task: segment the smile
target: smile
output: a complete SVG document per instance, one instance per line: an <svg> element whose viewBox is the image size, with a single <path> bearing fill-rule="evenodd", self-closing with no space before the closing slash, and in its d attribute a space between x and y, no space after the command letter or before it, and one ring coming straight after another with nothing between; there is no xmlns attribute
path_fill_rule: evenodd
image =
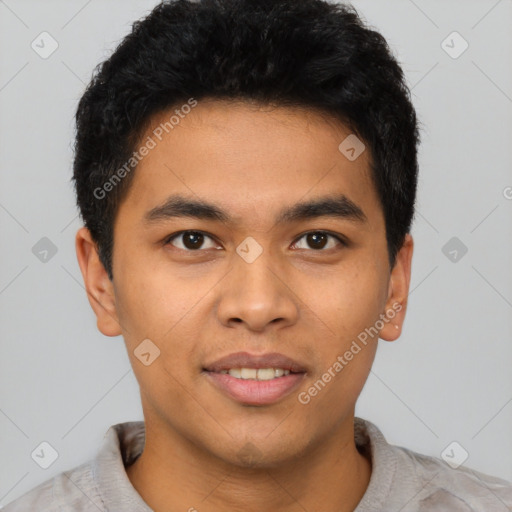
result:
<svg viewBox="0 0 512 512"><path fill-rule="evenodd" d="M249 380L247 379L262 381L266 381L285 376L290 374L290 371L285 369L279 368L262 368L258 369L252 368L234 368L227 370L222 370L218 373L227 374L238 379Z"/></svg>

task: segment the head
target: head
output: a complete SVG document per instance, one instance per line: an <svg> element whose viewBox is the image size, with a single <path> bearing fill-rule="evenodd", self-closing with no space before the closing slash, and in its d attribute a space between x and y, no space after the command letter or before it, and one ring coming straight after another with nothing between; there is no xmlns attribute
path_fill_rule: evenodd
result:
<svg viewBox="0 0 512 512"><path fill-rule="evenodd" d="M364 25L353 7L316 0L293 1L203 0L196 2L182 0L160 3L144 20L138 22L109 59L100 65L78 106L74 174L78 203L85 226L77 233L77 254L99 330L107 336L123 335L140 388L146 420L227 461L244 464L247 443L258 447L259 464L272 465L318 445L351 415L374 358L378 337L391 341L399 336L406 309L412 253L411 225L416 195L418 127L403 73L382 36ZM267 404L235 399L219 389L210 377L217 360L239 351L255 355L280 352L298 363L297 385L286 396ZM139 357L141 350L149 354L144 365ZM287 413L290 419L276 427Z"/></svg>

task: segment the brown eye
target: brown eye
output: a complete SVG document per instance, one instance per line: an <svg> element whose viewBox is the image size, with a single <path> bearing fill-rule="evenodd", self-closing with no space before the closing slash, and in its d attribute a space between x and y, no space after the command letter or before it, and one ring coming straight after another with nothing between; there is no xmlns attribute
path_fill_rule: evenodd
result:
<svg viewBox="0 0 512 512"><path fill-rule="evenodd" d="M324 248L327 243L328 235L327 235L323 233L310 233L306 235L306 239L309 246L315 249L320 249Z"/></svg>
<svg viewBox="0 0 512 512"><path fill-rule="evenodd" d="M325 248L329 249L333 248L337 245L345 246L346 244L341 238L337 236L324 231L315 231L304 234L298 239L300 240L305 239L307 246L305 247L297 247L301 249L307 248L320 251ZM327 247L329 243L329 239L337 240L338 244L334 243Z"/></svg>
<svg viewBox="0 0 512 512"><path fill-rule="evenodd" d="M205 241L209 239L213 242L213 239L209 236L199 231L182 231L184 232L177 233L167 238L165 244L170 244L180 249L190 251L196 251L200 249L206 249L215 247L215 243L211 244L210 247L204 247Z"/></svg>

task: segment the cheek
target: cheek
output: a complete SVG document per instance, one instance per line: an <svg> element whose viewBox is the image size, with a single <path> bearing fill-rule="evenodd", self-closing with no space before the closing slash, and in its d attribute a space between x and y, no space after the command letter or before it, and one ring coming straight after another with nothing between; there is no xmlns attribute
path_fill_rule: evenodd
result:
<svg viewBox="0 0 512 512"><path fill-rule="evenodd" d="M356 401L367 379L376 354L378 334L371 330L377 321L385 303L385 284L378 272L368 272L369 266L362 265L352 271L329 281L329 286L322 289L322 293L318 293L315 298L320 317L330 329L319 339L316 348L320 363L315 375L311 375L308 386L299 397L299 403L309 405L316 412L308 417L312 429L317 428L317 418L321 418L328 412L333 420L339 421L346 416Z"/></svg>
<svg viewBox="0 0 512 512"><path fill-rule="evenodd" d="M208 278L193 279L181 277L176 270L168 268L165 264L155 267L141 265L136 268L133 262L126 261L124 266L119 265L118 284L116 288L116 306L122 327L124 339L135 367L141 366L134 358L134 352L142 341L148 339L154 343L160 352L154 363L159 373L166 372L178 377L183 376L190 370L191 362L198 358L198 345L204 321L204 306L209 302L208 293L216 281Z"/></svg>
<svg viewBox="0 0 512 512"><path fill-rule="evenodd" d="M117 287L116 301L123 330L123 335L133 370L147 400L156 408L161 401L161 408L183 408L186 404L187 393L181 393L185 383L190 381L191 363L197 358L200 322L193 320L195 312L194 306L198 301L200 290L185 286L170 272L133 272L126 266L126 272L118 277L122 285ZM144 354L149 352L149 357L144 361Z"/></svg>
<svg viewBox="0 0 512 512"><path fill-rule="evenodd" d="M344 396L344 403L355 402L364 385L372 365L376 352L378 337L374 327L384 307L387 292L385 280L376 265L361 259L352 269L339 273L327 281L315 295L316 310L319 316L328 327L316 346L316 350L319 357L320 367L310 381L315 388L310 390L313 395L322 395L315 401L318 407L338 401L340 396Z"/></svg>
<svg viewBox="0 0 512 512"><path fill-rule="evenodd" d="M132 271L128 267L118 278L119 284L116 288L116 306L123 329L123 333L127 341L134 342L135 338L146 337L157 340L161 338L167 330L171 328L178 313L174 311L178 303L172 296L173 288L156 274Z"/></svg>
<svg viewBox="0 0 512 512"><path fill-rule="evenodd" d="M329 326L332 336L345 343L350 341L366 328L375 323L385 304L387 293L386 281L371 261L360 260L357 264L334 275L317 289L315 296L315 307L321 318L325 318L325 323Z"/></svg>
<svg viewBox="0 0 512 512"><path fill-rule="evenodd" d="M116 261L115 273L116 303L118 315L129 338L144 336L157 340L165 338L176 323L189 312L197 301L203 285L189 286L181 276L180 270L166 265L165 260L156 261L151 256L150 251L142 251L128 245L123 248L120 243L119 257Z"/></svg>

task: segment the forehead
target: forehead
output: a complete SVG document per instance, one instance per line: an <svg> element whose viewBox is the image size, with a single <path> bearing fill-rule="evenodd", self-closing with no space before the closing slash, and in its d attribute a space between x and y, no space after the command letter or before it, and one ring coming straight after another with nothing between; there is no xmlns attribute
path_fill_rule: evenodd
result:
<svg viewBox="0 0 512 512"><path fill-rule="evenodd" d="M306 199L340 192L354 203L361 205L368 217L378 213L379 206L370 171L370 153L367 148L354 160L348 159L339 147L349 136L354 137L348 128L339 121L320 112L295 107L267 106L242 102L210 100L198 102L194 108L181 111L179 106L155 115L140 142L152 141L153 147L137 166L132 184L124 202L146 213L172 194L181 194L224 206L226 211L232 212L232 217L242 219L245 214L260 218L271 211L275 205L280 207Z"/></svg>

